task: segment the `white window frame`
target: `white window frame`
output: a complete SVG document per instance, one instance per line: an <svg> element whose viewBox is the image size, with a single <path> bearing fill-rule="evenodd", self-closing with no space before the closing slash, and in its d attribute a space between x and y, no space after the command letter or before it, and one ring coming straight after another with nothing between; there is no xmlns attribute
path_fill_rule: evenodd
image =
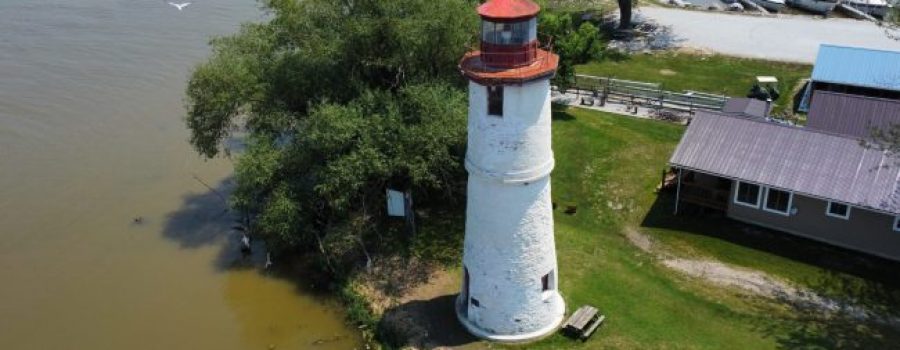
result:
<svg viewBox="0 0 900 350"><path fill-rule="evenodd" d="M793 192L779 189L775 188L765 187L765 197L762 203L761 207L764 211L777 214L784 216L790 216L791 214L793 202ZM789 194L788 202L787 207L785 212L780 211L775 209L771 209L767 207L767 205L769 194L772 189L777 190L775 191L785 192Z"/></svg>
<svg viewBox="0 0 900 350"><path fill-rule="evenodd" d="M735 192L733 200L734 203L740 205L752 208L759 209L761 200L763 196L763 191L764 187L763 186L747 182L736 181ZM741 184L745 184L750 185L757 186L758 188L757 196L755 205L750 203L742 202L738 200L739 190Z"/></svg>
<svg viewBox="0 0 900 350"><path fill-rule="evenodd" d="M892 228L894 232L900 232L900 228L898 228L898 222L900 222L900 216L895 216L895 217Z"/></svg>
<svg viewBox="0 0 900 350"><path fill-rule="evenodd" d="M826 215L832 217L847 220L849 219L852 208L853 207L848 204L841 203L829 201L826 207ZM847 207L847 210L846 215L841 215L835 214L831 212L831 208L832 204L836 204L843 205Z"/></svg>

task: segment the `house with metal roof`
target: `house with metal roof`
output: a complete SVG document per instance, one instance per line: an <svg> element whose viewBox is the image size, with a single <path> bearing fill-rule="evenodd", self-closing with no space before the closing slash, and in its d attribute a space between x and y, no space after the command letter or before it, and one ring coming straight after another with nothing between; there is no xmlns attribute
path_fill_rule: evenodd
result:
<svg viewBox="0 0 900 350"><path fill-rule="evenodd" d="M698 206L721 211L733 219L900 261L900 157L866 145L875 130L889 130L900 123L900 53L823 45L813 74L812 95L806 126L801 127L779 123L764 117L754 117L742 112L748 108L735 102L734 111L697 111L670 160L670 164L676 173L676 215L682 206Z"/></svg>
<svg viewBox="0 0 900 350"><path fill-rule="evenodd" d="M725 103L721 109L721 112L731 115L743 116L748 117L765 118L769 116L770 106L771 103L752 98L729 98Z"/></svg>
<svg viewBox="0 0 900 350"><path fill-rule="evenodd" d="M828 91L856 95L900 100L900 51L892 51L822 44L820 47L810 81L806 88L799 107L799 111L808 112L817 91Z"/></svg>
<svg viewBox="0 0 900 350"><path fill-rule="evenodd" d="M859 138L867 138L871 136L873 131L877 129L883 130L895 124L900 124L900 100L896 100L838 93L827 91L818 91L816 95L816 101L811 107L808 116L806 128L847 135Z"/></svg>
<svg viewBox="0 0 900 350"><path fill-rule="evenodd" d="M810 128L786 125L765 120L700 110L693 119L670 161L677 174L676 197L676 214L680 206L693 205L720 210L733 219L900 261L900 159L881 151L863 146L859 137Z"/></svg>

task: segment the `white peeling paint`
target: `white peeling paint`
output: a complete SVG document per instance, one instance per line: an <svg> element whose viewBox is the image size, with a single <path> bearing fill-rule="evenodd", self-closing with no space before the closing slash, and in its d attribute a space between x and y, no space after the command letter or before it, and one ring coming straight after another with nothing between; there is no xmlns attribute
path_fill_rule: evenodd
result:
<svg viewBox="0 0 900 350"><path fill-rule="evenodd" d="M553 218L549 176L552 169L550 90L549 81L545 79L522 85L504 85L504 116L487 115L487 88L470 81L469 96L468 149L466 167L469 172L466 230L463 262L469 273L469 299L459 298L457 305L458 318L475 335L495 341L522 342L540 338L553 332L562 321L565 305L558 291L558 273L554 239ZM550 291L543 291L541 278L550 272ZM478 300L479 306L472 305L471 298Z"/></svg>

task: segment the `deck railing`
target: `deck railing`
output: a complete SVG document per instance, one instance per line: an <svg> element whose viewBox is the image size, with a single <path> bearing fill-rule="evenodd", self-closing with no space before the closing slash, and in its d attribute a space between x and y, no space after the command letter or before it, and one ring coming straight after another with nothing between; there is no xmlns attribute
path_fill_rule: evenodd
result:
<svg viewBox="0 0 900 350"><path fill-rule="evenodd" d="M539 42L534 46L527 47L520 50L515 50L499 52L470 51L460 62L460 68L470 71L492 74L496 74L500 78L507 80L516 80L516 77L528 77L533 76L536 71L540 71L553 62L553 46L552 37L545 36L547 41ZM519 55L528 58L527 63L514 66L506 66L496 63L510 57L514 57ZM491 59L496 57L501 59Z"/></svg>
<svg viewBox="0 0 900 350"><path fill-rule="evenodd" d="M682 182L679 196L681 201L719 210L727 210L730 194L730 190L716 188L687 182Z"/></svg>

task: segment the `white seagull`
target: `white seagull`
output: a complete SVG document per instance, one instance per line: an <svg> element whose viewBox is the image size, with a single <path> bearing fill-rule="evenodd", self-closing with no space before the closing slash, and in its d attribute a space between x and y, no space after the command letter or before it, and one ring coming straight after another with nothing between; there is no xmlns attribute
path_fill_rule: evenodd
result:
<svg viewBox="0 0 900 350"><path fill-rule="evenodd" d="M182 9L184 8L191 4L190 2L182 3L179 4L171 2L168 2L168 4L175 7L180 11L184 10Z"/></svg>

